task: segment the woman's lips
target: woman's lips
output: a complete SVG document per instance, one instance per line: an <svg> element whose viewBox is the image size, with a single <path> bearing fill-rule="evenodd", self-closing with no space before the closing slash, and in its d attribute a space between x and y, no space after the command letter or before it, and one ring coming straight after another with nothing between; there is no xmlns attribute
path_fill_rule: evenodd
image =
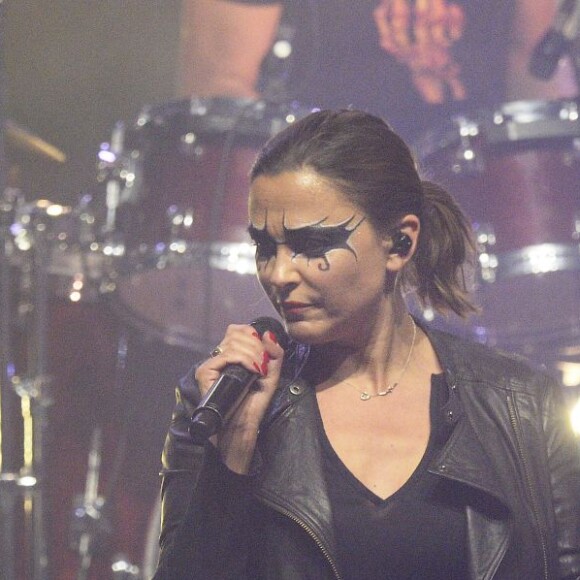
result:
<svg viewBox="0 0 580 580"><path fill-rule="evenodd" d="M291 316L296 316L301 314L313 305L309 303L305 303L294 301L286 301L281 303L282 310L286 317Z"/></svg>

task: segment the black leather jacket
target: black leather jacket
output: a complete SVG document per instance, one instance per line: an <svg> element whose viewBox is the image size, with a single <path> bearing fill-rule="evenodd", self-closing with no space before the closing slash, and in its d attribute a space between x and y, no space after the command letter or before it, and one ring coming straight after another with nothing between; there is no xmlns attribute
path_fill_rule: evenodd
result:
<svg viewBox="0 0 580 580"><path fill-rule="evenodd" d="M522 580L580 579L580 448L570 429L559 386L545 374L533 370L520 360L436 331L427 331L445 371L450 392L445 419L455 426L442 452L430 466L430 471L460 487L465 492L470 579ZM336 562L331 511L320 466L320 446L316 433L314 390L299 378L283 380L261 429L253 474L246 476L235 475L220 462L213 447L193 447L186 432L195 385L186 380L177 392L178 400L163 456L163 515L160 562L155 579L321 580L341 578ZM299 350L287 368L300 366Z"/></svg>

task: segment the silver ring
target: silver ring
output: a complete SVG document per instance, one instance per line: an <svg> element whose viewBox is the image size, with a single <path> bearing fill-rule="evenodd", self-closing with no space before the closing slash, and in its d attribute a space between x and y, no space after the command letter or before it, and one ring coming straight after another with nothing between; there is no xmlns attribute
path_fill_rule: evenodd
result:
<svg viewBox="0 0 580 580"><path fill-rule="evenodd" d="M210 357L213 358L223 353L223 349L218 345L210 352Z"/></svg>

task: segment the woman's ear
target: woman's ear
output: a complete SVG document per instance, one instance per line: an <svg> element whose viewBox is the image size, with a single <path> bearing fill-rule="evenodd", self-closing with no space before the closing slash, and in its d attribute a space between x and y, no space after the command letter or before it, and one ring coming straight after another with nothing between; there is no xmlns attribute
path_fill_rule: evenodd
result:
<svg viewBox="0 0 580 580"><path fill-rule="evenodd" d="M413 256L416 251L420 229L420 222L417 216L410 214L405 216L400 220L392 233L385 237L383 244L387 253L387 269L396 272L400 271L404 266Z"/></svg>

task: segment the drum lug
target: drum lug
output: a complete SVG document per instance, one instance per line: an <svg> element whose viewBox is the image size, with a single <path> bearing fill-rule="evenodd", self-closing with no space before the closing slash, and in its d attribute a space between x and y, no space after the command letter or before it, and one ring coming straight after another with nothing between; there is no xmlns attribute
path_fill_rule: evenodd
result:
<svg viewBox="0 0 580 580"><path fill-rule="evenodd" d="M459 142L454 154L452 165L452 170L454 174L469 175L481 174L485 168L485 162L482 154L478 149L478 140L480 136L479 124L462 116L458 116L453 119L459 131Z"/></svg>
<svg viewBox="0 0 580 580"><path fill-rule="evenodd" d="M573 240L580 243L580 211L576 212L575 211L574 219L574 223L572 237Z"/></svg>
<svg viewBox="0 0 580 580"><path fill-rule="evenodd" d="M117 210L122 203L137 203L140 190L140 183L137 177L139 175L140 153L137 149L124 152L125 132L125 126L123 122L118 122L113 129L110 142L102 143L98 154L97 175L97 181L105 184L105 191L107 214L101 233L105 234L115 231L117 225Z"/></svg>
<svg viewBox="0 0 580 580"><path fill-rule="evenodd" d="M167 222L170 233L170 238L168 246L170 252L181 254L185 254L190 246L187 240L192 239L192 229L194 226L194 209L190 207L180 207L177 205L171 205L166 212Z"/></svg>
<svg viewBox="0 0 580 580"><path fill-rule="evenodd" d="M204 157L205 149L200 140L195 132L190 131L180 136L179 148L180 152L187 157L199 161Z"/></svg>
<svg viewBox="0 0 580 580"><path fill-rule="evenodd" d="M498 258L493 249L496 243L496 238L494 229L492 225L484 223L485 224L475 224L474 227L476 235L476 245L478 256L480 280L485 283L492 283L496 280L498 264Z"/></svg>

